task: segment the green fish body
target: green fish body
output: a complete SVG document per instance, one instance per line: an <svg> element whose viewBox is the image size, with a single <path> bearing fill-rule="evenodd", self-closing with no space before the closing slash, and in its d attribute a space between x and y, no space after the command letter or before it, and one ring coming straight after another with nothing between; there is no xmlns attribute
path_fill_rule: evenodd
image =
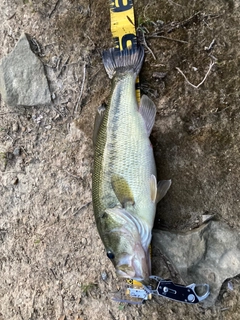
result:
<svg viewBox="0 0 240 320"><path fill-rule="evenodd" d="M147 280L151 271L149 248L151 240L151 232L154 221L157 201L167 192L171 182L167 181L162 182L158 191L156 176L156 169L152 147L149 137L155 120L156 108L152 101L146 96L142 96L139 107L136 99L135 86L136 78L141 68L145 52L141 46L136 49L128 49L121 52L114 49L107 50L103 54L103 63L108 74L112 81L112 91L109 103L105 110L99 109L95 121L94 146L93 199L94 212L98 231L105 246L108 256L113 263L119 276L126 278L133 278L139 280Z"/></svg>

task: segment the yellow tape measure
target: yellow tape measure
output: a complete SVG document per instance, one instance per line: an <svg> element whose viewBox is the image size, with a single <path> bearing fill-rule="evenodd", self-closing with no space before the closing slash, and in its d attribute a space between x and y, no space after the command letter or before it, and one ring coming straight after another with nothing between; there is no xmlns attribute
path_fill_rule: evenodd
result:
<svg viewBox="0 0 240 320"><path fill-rule="evenodd" d="M127 48L136 46L137 42L135 24L134 10L133 1L131 0L110 0L110 9L111 29L112 35L114 39L115 43L115 47L120 50L123 50ZM139 80L137 77L136 86L136 94L137 100L139 103L140 97Z"/></svg>
<svg viewBox="0 0 240 320"><path fill-rule="evenodd" d="M133 0L113 0L110 4L111 31L115 42L115 46L121 50L125 49L128 47L134 47L136 44L136 37L135 20L134 15Z"/></svg>

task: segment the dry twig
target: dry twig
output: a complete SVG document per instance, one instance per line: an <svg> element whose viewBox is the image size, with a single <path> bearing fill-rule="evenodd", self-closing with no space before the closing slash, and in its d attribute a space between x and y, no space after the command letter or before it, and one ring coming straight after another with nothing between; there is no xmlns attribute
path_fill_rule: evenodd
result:
<svg viewBox="0 0 240 320"><path fill-rule="evenodd" d="M65 210L62 214L63 215L65 215L71 208L70 206L69 208Z"/></svg>
<svg viewBox="0 0 240 320"><path fill-rule="evenodd" d="M209 51L211 50L214 45L216 41L214 38L208 47L206 46L205 45L204 50Z"/></svg>
<svg viewBox="0 0 240 320"><path fill-rule="evenodd" d="M91 201L87 203L78 209L73 213L73 216L77 214L78 212L87 207L93 202Z"/></svg>
<svg viewBox="0 0 240 320"><path fill-rule="evenodd" d="M155 61L156 59L156 58L153 52L147 44L146 40L145 39L144 31L142 31L142 34L143 42L145 46L152 55L154 59Z"/></svg>
<svg viewBox="0 0 240 320"><path fill-rule="evenodd" d="M150 35L149 38L160 38L173 41L185 44L188 44L188 42L183 40L176 39L164 36L158 35Z"/></svg>
<svg viewBox="0 0 240 320"><path fill-rule="evenodd" d="M77 100L75 108L75 112L79 111L78 110L78 107L80 103L82 96L85 82L86 74L86 61L83 66L83 77L81 87L80 94Z"/></svg>
<svg viewBox="0 0 240 320"><path fill-rule="evenodd" d="M13 14L9 16L6 14L5 14L7 18L7 20L9 20L13 18L16 14L16 12L13 13Z"/></svg>
<svg viewBox="0 0 240 320"><path fill-rule="evenodd" d="M215 63L216 62L211 61L210 66L209 64L209 68L202 81L197 85L192 84L187 78L183 72L177 67L176 68L182 75L185 79L187 83L196 89L198 88L204 83L212 68Z"/></svg>
<svg viewBox="0 0 240 320"><path fill-rule="evenodd" d="M52 10L49 15L49 18L51 18L51 17L57 8L61 0L57 0Z"/></svg>

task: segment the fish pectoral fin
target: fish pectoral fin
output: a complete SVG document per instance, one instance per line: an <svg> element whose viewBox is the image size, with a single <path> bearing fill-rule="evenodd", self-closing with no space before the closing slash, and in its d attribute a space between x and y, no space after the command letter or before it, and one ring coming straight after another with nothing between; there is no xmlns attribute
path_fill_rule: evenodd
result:
<svg viewBox="0 0 240 320"><path fill-rule="evenodd" d="M145 122L147 133L149 137L155 121L156 111L156 107L152 100L150 99L145 95L141 96L139 111L143 118Z"/></svg>
<svg viewBox="0 0 240 320"><path fill-rule="evenodd" d="M150 191L151 201L154 202L156 201L157 193L157 183L156 176L152 174L150 180Z"/></svg>
<svg viewBox="0 0 240 320"><path fill-rule="evenodd" d="M105 112L106 108L106 104L104 103L102 103L98 108L96 113L94 125L93 138L93 145L95 146L99 130L100 127L103 120L103 119Z"/></svg>
<svg viewBox="0 0 240 320"><path fill-rule="evenodd" d="M166 194L171 185L171 180L162 180L158 182L157 187L157 192L156 203L158 203Z"/></svg>
<svg viewBox="0 0 240 320"><path fill-rule="evenodd" d="M128 183L125 179L125 178L119 175L113 175L111 179L112 186L116 196L118 200L124 208L125 207L129 205L133 205L134 203L134 198L130 187Z"/></svg>

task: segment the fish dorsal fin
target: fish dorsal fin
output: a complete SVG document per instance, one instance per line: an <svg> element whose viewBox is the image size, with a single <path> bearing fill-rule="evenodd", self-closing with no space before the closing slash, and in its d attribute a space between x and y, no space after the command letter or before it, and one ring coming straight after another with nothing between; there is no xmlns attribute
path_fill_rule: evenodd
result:
<svg viewBox="0 0 240 320"><path fill-rule="evenodd" d="M145 122L147 133L149 137L155 121L156 111L156 107L152 100L150 99L145 95L141 96L139 111L143 118Z"/></svg>
<svg viewBox="0 0 240 320"><path fill-rule="evenodd" d="M158 182L157 187L157 192L156 203L158 203L166 194L171 185L171 180L162 180Z"/></svg>
<svg viewBox="0 0 240 320"><path fill-rule="evenodd" d="M112 176L111 181L113 189L117 198L123 207L125 207L130 204L133 205L134 203L134 198L130 187L127 181L126 181L124 177L115 174L115 175Z"/></svg>
<svg viewBox="0 0 240 320"><path fill-rule="evenodd" d="M152 174L150 180L150 189L151 201L154 202L156 201L157 193L157 181L155 175Z"/></svg>
<svg viewBox="0 0 240 320"><path fill-rule="evenodd" d="M102 104L101 104L98 108L96 113L94 125L93 138L93 145L95 146L99 130L100 127L103 120L103 119L105 112L106 108L106 104L104 103Z"/></svg>

